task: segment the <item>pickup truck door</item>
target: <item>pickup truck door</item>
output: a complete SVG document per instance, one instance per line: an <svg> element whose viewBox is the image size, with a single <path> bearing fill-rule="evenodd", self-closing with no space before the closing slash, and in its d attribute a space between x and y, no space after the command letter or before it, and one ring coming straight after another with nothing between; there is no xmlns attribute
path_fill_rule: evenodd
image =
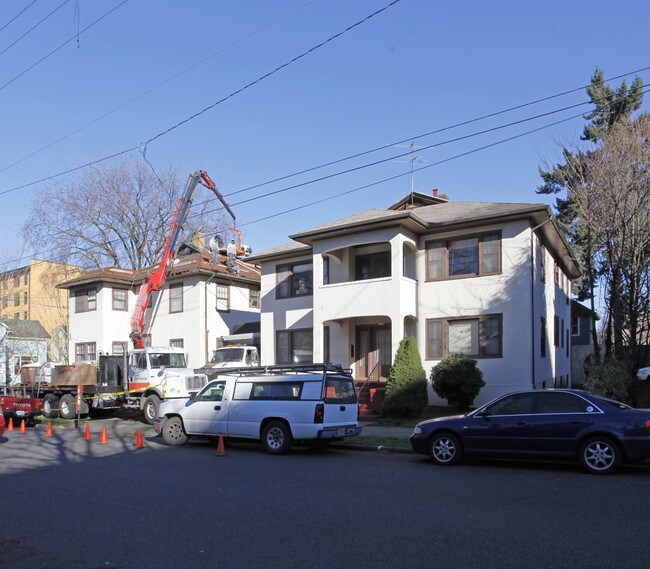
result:
<svg viewBox="0 0 650 569"><path fill-rule="evenodd" d="M202 390L198 393L194 399L188 401L182 413L185 429L188 434L209 435L226 435L226 420L229 395L226 390L226 381L219 380L211 382Z"/></svg>

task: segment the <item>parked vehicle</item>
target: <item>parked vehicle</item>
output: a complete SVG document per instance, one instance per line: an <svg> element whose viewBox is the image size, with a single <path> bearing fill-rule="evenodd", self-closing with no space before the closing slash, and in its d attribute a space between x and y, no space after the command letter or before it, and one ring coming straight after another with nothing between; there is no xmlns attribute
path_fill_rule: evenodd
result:
<svg viewBox="0 0 650 569"><path fill-rule="evenodd" d="M272 454L281 454L289 451L294 441L307 441L316 446L325 447L331 440L358 435L362 431L358 424L358 400L350 371L330 364L312 364L295 366L268 366L264 368L235 368L215 371L212 380L195 396L189 399L164 402L153 425L167 444L175 446L185 444L191 436L219 436L260 440L263 450Z"/></svg>
<svg viewBox="0 0 650 569"><path fill-rule="evenodd" d="M637 379L643 381L647 380L650 376L650 367L646 367L638 369L637 374Z"/></svg>
<svg viewBox="0 0 650 569"><path fill-rule="evenodd" d="M4 434L5 426L5 422L2 405L0 403L0 437Z"/></svg>
<svg viewBox="0 0 650 569"><path fill-rule="evenodd" d="M257 347L245 345L235 345L218 348L213 351L209 362L204 367L196 371L206 371L215 369L251 366L259 366L259 356Z"/></svg>
<svg viewBox="0 0 650 569"><path fill-rule="evenodd" d="M27 423L33 424L36 417L41 415L41 399L30 397L27 391L4 385L6 386L0 386L0 405L2 408L2 415L8 419L11 418L18 420L24 419Z"/></svg>
<svg viewBox="0 0 650 569"><path fill-rule="evenodd" d="M109 409L114 408L133 408L142 410L146 422L152 424L162 401L172 398L186 398L192 393L198 392L207 382L207 377L187 368L184 352L180 348L158 347L148 347L133 350L121 356L99 355L96 363L83 363L53 367L50 381L27 381L21 387L28 396L42 400L42 413L47 418L75 419L78 388L82 387L80 415L88 414L91 408Z"/></svg>
<svg viewBox="0 0 650 569"><path fill-rule="evenodd" d="M434 463L441 465L455 465L466 455L490 457L538 457L577 460L588 473L607 474L615 471L622 461L632 462L650 458L650 410L632 408L622 403L577 390L538 390L513 393L494 400L468 414L423 421L416 426L410 440L414 452L431 456Z"/></svg>

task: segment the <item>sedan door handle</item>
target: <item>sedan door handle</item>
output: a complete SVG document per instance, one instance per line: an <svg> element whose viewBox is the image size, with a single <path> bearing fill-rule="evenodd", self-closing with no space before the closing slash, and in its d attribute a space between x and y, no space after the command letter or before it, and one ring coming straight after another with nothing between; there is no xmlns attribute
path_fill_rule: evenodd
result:
<svg viewBox="0 0 650 569"><path fill-rule="evenodd" d="M340 411L345 411L346 407L343 405L340 406Z"/></svg>
<svg viewBox="0 0 650 569"><path fill-rule="evenodd" d="M518 421L516 424L520 426L526 425L527 424L526 421Z"/></svg>
<svg viewBox="0 0 650 569"><path fill-rule="evenodd" d="M214 408L214 410L220 410L221 408L221 406L220 405L216 405Z"/></svg>

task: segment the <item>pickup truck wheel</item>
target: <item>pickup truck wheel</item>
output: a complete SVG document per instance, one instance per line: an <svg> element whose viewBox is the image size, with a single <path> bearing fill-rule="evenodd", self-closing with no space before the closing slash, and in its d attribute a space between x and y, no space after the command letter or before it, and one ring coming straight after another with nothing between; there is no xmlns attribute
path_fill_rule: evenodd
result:
<svg viewBox="0 0 650 569"><path fill-rule="evenodd" d="M264 451L271 454L283 454L289 451L292 445L293 441L290 429L286 423L279 421L272 421L265 426L262 435L261 444Z"/></svg>
<svg viewBox="0 0 650 569"><path fill-rule="evenodd" d="M144 402L143 409L144 417L147 423L151 425L153 424L156 417L157 417L158 411L160 404L160 400L158 396L154 395L150 395L146 397Z"/></svg>
<svg viewBox="0 0 650 569"><path fill-rule="evenodd" d="M183 427L182 420L178 417L171 417L166 420L162 429L162 436L165 443L171 446L180 446L186 444L189 438L185 432Z"/></svg>
<svg viewBox="0 0 650 569"><path fill-rule="evenodd" d="M52 394L46 394L42 399L42 405L41 409L44 417L49 419L53 419L59 417L59 398Z"/></svg>
<svg viewBox="0 0 650 569"><path fill-rule="evenodd" d="M60 402L60 407L59 411L60 417L67 420L74 419L76 415L76 398L69 394L66 394L61 397Z"/></svg>

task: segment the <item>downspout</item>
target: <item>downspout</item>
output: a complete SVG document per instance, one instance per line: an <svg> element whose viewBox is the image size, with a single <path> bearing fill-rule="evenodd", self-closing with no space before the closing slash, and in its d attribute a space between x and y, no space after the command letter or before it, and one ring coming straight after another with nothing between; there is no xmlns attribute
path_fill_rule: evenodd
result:
<svg viewBox="0 0 650 569"><path fill-rule="evenodd" d="M535 231L547 223L552 220L552 218L549 213L549 218L531 229L530 247L531 259L531 333L531 377L532 389L536 389L536 377L535 354L535 328L536 324L535 319L535 307L534 303L535 299L534 291L535 287L535 261L536 259L534 247L535 241ZM545 287L544 290L544 301L546 300L545 295Z"/></svg>

